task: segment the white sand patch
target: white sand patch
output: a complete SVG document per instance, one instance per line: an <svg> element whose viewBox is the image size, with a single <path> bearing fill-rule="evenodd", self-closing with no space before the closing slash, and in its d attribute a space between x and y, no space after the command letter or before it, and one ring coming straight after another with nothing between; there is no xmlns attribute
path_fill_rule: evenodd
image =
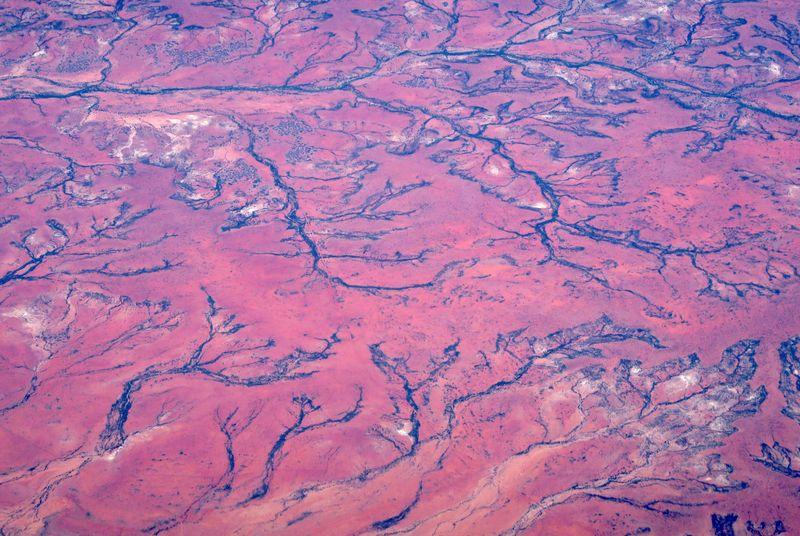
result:
<svg viewBox="0 0 800 536"><path fill-rule="evenodd" d="M3 316L17 319L21 321L26 331L33 335L39 335L44 331L45 315L36 312L30 309L22 307L19 307L3 314Z"/></svg>

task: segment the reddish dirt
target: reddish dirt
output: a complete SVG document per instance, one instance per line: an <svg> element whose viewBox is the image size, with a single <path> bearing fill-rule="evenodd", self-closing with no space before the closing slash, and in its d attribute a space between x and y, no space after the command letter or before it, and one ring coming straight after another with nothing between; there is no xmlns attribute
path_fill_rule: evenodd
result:
<svg viewBox="0 0 800 536"><path fill-rule="evenodd" d="M442 1L28 2L9 0L0 11L0 534L629 534L800 535L800 17L795 2L609 1Z"/></svg>

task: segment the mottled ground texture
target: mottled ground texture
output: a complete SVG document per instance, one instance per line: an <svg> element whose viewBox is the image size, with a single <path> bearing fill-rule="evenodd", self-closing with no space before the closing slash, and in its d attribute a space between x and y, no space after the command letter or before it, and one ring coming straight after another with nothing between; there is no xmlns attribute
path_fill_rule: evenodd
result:
<svg viewBox="0 0 800 536"><path fill-rule="evenodd" d="M504 0L392 1L4 0L0 10L0 534L573 535L800 535L800 7L796 0Z"/></svg>

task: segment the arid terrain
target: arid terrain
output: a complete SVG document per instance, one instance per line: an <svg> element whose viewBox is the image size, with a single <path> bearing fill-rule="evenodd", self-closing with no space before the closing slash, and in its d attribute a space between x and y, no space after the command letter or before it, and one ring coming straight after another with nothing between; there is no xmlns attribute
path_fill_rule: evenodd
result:
<svg viewBox="0 0 800 536"><path fill-rule="evenodd" d="M0 9L0 534L353 535L800 535L800 7L796 0L455 0L379 1L361 0L5 0Z"/></svg>

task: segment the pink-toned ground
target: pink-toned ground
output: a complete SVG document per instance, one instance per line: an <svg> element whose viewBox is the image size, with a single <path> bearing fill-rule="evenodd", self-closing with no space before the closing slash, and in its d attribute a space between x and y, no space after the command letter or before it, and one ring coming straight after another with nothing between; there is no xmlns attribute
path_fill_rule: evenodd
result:
<svg viewBox="0 0 800 536"><path fill-rule="evenodd" d="M558 534L800 535L800 25L796 2L604 1L213 1L9 1L0 8L0 534Z"/></svg>

